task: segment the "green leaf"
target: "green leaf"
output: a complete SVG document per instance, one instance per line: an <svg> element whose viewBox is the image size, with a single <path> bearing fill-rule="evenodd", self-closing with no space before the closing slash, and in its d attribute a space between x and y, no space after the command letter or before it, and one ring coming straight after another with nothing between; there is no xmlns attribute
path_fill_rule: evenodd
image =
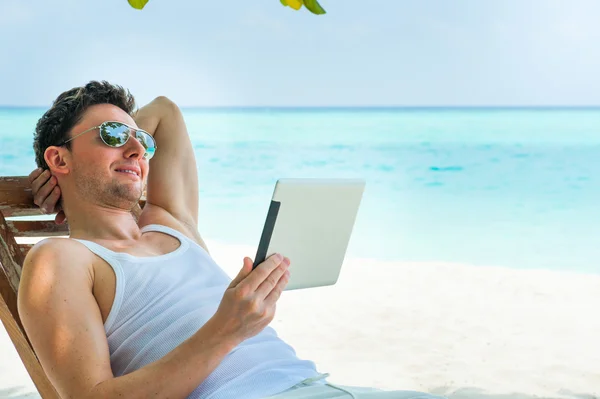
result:
<svg viewBox="0 0 600 399"><path fill-rule="evenodd" d="M288 6L295 10L299 10L303 5L303 0L286 0L286 2L287 6Z"/></svg>
<svg viewBox="0 0 600 399"><path fill-rule="evenodd" d="M325 14L326 12L318 2L317 0L304 0L304 4L306 8L314 14L321 15L321 14Z"/></svg>
<svg viewBox="0 0 600 399"><path fill-rule="evenodd" d="M280 0L281 4L285 6L288 6L287 2L285 1L287 0Z"/></svg>
<svg viewBox="0 0 600 399"><path fill-rule="evenodd" d="M128 0L128 2L131 6L132 7L139 10L143 9L146 4L147 4L149 0Z"/></svg>

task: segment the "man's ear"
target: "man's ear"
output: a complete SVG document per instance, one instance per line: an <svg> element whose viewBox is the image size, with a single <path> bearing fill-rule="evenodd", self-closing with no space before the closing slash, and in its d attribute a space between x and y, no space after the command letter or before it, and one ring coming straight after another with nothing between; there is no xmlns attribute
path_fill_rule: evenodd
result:
<svg viewBox="0 0 600 399"><path fill-rule="evenodd" d="M69 173L70 169L71 160L69 151L63 147L51 146L46 149L44 154L44 158L52 174L58 174L65 175Z"/></svg>

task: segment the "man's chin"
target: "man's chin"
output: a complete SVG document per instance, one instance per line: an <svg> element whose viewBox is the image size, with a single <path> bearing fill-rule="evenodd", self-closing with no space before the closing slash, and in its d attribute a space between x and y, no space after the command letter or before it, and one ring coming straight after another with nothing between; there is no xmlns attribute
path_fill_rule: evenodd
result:
<svg viewBox="0 0 600 399"><path fill-rule="evenodd" d="M138 205L142 195L141 192L137 192L135 193L126 199L131 203L132 208Z"/></svg>
<svg viewBox="0 0 600 399"><path fill-rule="evenodd" d="M133 209L137 205L138 205L142 195L142 191L140 187L128 187L120 186L118 190L113 191L112 195L115 199L118 204L119 202L121 208L126 209Z"/></svg>

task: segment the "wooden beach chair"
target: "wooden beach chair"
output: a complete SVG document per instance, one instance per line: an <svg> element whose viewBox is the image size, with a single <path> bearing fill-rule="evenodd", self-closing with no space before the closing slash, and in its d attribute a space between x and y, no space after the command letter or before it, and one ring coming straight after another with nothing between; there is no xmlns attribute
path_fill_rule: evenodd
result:
<svg viewBox="0 0 600 399"><path fill-rule="evenodd" d="M38 207L34 204L30 186L27 177L23 176L0 177L0 319L4 325L20 357L36 387L43 399L56 399L60 398L44 372L23 328L17 309L17 295L23 262L26 254L34 244L30 243L17 243L16 237L25 237L38 238L52 236L69 236L68 224L58 225L52 220L40 220L43 214ZM144 196L134 212L137 216L145 203ZM24 216L34 217L27 220L18 220Z"/></svg>

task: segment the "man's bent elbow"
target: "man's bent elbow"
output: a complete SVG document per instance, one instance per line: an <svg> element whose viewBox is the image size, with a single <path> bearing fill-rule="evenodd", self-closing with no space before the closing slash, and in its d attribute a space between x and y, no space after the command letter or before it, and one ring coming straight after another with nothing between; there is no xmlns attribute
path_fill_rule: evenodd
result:
<svg viewBox="0 0 600 399"><path fill-rule="evenodd" d="M153 101L154 103L158 105L166 111L169 112L180 112L180 110L176 103L167 97L165 96L157 96Z"/></svg>

